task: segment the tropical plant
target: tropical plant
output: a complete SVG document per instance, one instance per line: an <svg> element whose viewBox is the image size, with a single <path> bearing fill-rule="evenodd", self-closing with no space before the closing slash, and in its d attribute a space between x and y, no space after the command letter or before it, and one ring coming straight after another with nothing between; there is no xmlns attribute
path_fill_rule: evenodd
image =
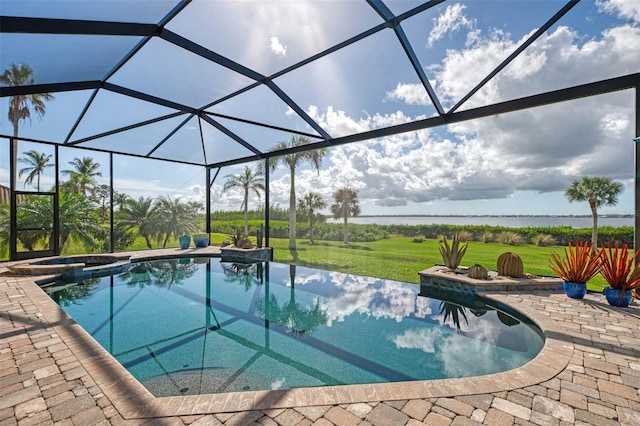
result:
<svg viewBox="0 0 640 426"><path fill-rule="evenodd" d="M18 138L19 126L20 122L31 118L32 109L40 117L44 116L45 112L45 102L54 99L54 96L49 93L40 93L42 94L18 95L10 97L9 102L8 118L13 126L13 134L14 138ZM3 85L11 87L29 85L33 85L35 81L31 67L26 64L13 64L0 75L0 81Z"/></svg>
<svg viewBox="0 0 640 426"><path fill-rule="evenodd" d="M19 170L18 178L21 178L23 174L28 173L24 185L33 185L33 181L36 180L36 188L39 193L40 191L40 179L46 168L53 167L53 164L48 164L52 156L35 150L31 150L23 153L24 157L18 159L18 162L27 164L27 166Z"/></svg>
<svg viewBox="0 0 640 426"><path fill-rule="evenodd" d="M241 207L244 212L244 234L248 236L248 202L249 194L252 190L260 199L260 191L265 191L265 183L262 170L258 170L255 174L247 165L243 173L226 175L227 180L223 187L223 192L233 188L238 188L242 190L243 194L243 201Z"/></svg>
<svg viewBox="0 0 640 426"><path fill-rule="evenodd" d="M154 205L152 197L139 197L138 200L131 199L120 207L121 215L119 222L125 229L130 230L137 229L139 233L144 239L148 249L153 249L151 239L155 233L154 212Z"/></svg>
<svg viewBox="0 0 640 426"><path fill-rule="evenodd" d="M111 191L111 187L108 185L103 184L96 186L94 191L95 199L99 206L101 219L104 220L107 218L107 211L109 207L110 201Z"/></svg>
<svg viewBox="0 0 640 426"><path fill-rule="evenodd" d="M74 169L61 170L61 173L69 176L69 180L63 184L66 190L81 194L86 197L91 194L97 185L96 176L102 176L101 172L98 171L100 164L95 162L93 158L89 157L84 157L81 159L76 157L76 158L68 163L74 167Z"/></svg>
<svg viewBox="0 0 640 426"><path fill-rule="evenodd" d="M333 195L335 202L331 207L332 214L335 219L342 218L343 220L343 242L348 245L348 217L352 216L356 216L360 214L360 209L357 190L347 187L342 187L335 191Z"/></svg>
<svg viewBox="0 0 640 426"><path fill-rule="evenodd" d="M308 217L309 223L309 231L310 243L314 245L314 237L313 230L314 220L319 216L316 211L323 209L327 207L327 205L320 194L315 192L308 192L299 200L298 205L298 209L304 216Z"/></svg>
<svg viewBox="0 0 640 426"><path fill-rule="evenodd" d="M63 252L68 239L72 236L80 240L87 249L92 250L97 247L96 239L105 237L105 231L101 226L100 221L91 204L87 199L77 194L61 191L59 198L59 243L60 251ZM18 220L26 221L18 226L24 228L44 227L44 224L49 224L53 215L53 203L41 197L36 197L18 205L17 213ZM33 250L36 242L49 234L39 231L28 231L22 233L18 236L23 245L29 250Z"/></svg>
<svg viewBox="0 0 640 426"><path fill-rule="evenodd" d="M113 194L113 198L114 208L116 207L120 210L122 210L132 199L128 194L120 192L118 192L114 190Z"/></svg>
<svg viewBox="0 0 640 426"><path fill-rule="evenodd" d="M614 181L608 177L599 177L584 177L580 180L574 180L565 192L565 194L569 202L578 201L587 201L589 204L593 221L592 234L593 251L596 250L598 238L598 216L597 209L605 205L609 206L613 206L617 204L619 195L622 189L622 184Z"/></svg>
<svg viewBox="0 0 640 426"><path fill-rule="evenodd" d="M290 176L289 218L289 250L296 250L296 213L295 172L298 165L305 161L310 161L319 174L322 161L326 153L326 148L313 149L296 152L278 157L273 157L269 159L269 168L274 171L280 161L289 166ZM312 141L304 136L292 136L289 142L281 142L274 147L273 151L288 149L308 144Z"/></svg>
<svg viewBox="0 0 640 426"><path fill-rule="evenodd" d="M564 258L557 252L551 253L551 257L549 263L549 267L561 278L566 282L573 283L583 283L585 284L599 272L601 260L600 255L592 250L593 243L583 242L576 240L573 247L570 241L564 251Z"/></svg>
<svg viewBox="0 0 640 426"><path fill-rule="evenodd" d="M636 250L634 254L630 255L628 247L626 244L612 246L610 242L606 246L603 244L598 252L601 262L600 273L610 287L621 291L620 302L624 296L624 292L634 290L640 288L640 267L637 263L637 259L640 254L640 249Z"/></svg>
<svg viewBox="0 0 640 426"><path fill-rule="evenodd" d="M460 245L461 241L457 233L453 235L451 245L445 235L439 247L442 258L446 267L454 271L460 264L467 250L468 243Z"/></svg>
<svg viewBox="0 0 640 426"><path fill-rule="evenodd" d="M153 220L154 228L157 233L158 240L163 236L165 236L161 247L165 248L169 239L172 235L177 238L181 235L197 231L196 221L197 217L197 212L189 205L181 202L180 198L172 199L168 197L160 196L153 213Z"/></svg>

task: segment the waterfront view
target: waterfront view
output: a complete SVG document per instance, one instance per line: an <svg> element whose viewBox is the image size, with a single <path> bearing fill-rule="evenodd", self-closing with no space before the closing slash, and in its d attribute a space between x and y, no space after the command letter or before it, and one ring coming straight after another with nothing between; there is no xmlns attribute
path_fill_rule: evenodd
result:
<svg viewBox="0 0 640 426"><path fill-rule="evenodd" d="M569 226L573 228L589 228L593 225L592 216L361 216L348 219L350 223L357 224L400 225L422 225L437 224L460 225L479 225L500 226L517 228L526 227L542 227ZM630 215L623 216L598 216L598 227L607 226L617 227L634 225L634 217ZM341 220L327 219L328 223L337 223Z"/></svg>

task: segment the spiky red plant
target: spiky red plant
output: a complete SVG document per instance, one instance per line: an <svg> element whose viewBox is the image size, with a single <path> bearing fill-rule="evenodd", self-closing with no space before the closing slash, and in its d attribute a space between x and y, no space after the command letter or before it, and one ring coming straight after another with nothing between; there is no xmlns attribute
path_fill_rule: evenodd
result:
<svg viewBox="0 0 640 426"><path fill-rule="evenodd" d="M600 272L611 288L622 290L621 299L626 291L640 288L640 268L636 261L640 253L640 249L636 250L634 254L630 256L627 244L623 244L620 248L617 242L613 248L610 242L606 245L603 244L598 252L600 256L601 262Z"/></svg>
<svg viewBox="0 0 640 426"><path fill-rule="evenodd" d="M564 249L565 255L563 259L558 253L551 253L550 268L561 278L566 282L579 283L586 283L599 272L601 259L598 253L593 251L593 243L589 244L588 242L581 243L576 239L574 248L569 241L568 247Z"/></svg>

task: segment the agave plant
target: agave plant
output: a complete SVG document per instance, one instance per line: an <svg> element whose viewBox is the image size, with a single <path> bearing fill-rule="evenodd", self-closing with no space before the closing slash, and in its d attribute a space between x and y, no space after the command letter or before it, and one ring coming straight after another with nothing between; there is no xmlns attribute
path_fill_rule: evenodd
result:
<svg viewBox="0 0 640 426"><path fill-rule="evenodd" d="M455 270L460 265L461 261L465 254L468 244L469 243L461 244L461 239L458 233L455 233L450 244L445 235L440 245L440 252L442 256L445 266L451 270Z"/></svg>
<svg viewBox="0 0 640 426"><path fill-rule="evenodd" d="M564 251L564 259L559 253L552 253L549 265L552 270L561 278L566 282L575 283L586 283L600 271L601 257L598 253L593 251L594 244L586 242L582 243L577 239L573 247L570 241Z"/></svg>
<svg viewBox="0 0 640 426"><path fill-rule="evenodd" d="M640 249L636 250L634 254L630 255L627 244L623 244L620 248L617 242L613 248L610 242L605 246L604 243L598 253L601 263L600 273L612 289L616 289L621 291L619 305L625 292L640 289L640 268L636 261L640 253Z"/></svg>

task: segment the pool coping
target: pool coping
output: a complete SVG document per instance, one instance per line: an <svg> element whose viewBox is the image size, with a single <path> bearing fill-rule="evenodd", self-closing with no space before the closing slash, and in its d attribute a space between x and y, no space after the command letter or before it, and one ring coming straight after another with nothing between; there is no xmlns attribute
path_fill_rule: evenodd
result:
<svg viewBox="0 0 640 426"><path fill-rule="evenodd" d="M573 345L555 338L563 330L560 325L525 304L515 307L502 294L482 294L487 298L506 305L533 320L545 335L545 343L540 353L531 361L519 368L495 374L467 378L317 387L165 397L155 397L141 384L106 350L68 315L34 282L32 277L21 277L19 281L25 293L38 308L42 315L77 358L86 371L124 419L144 419L158 417L199 415L200 414L289 408L306 406L348 404L370 402L471 395L507 391L539 384L551 379L566 368L573 354ZM135 261L174 256L136 256ZM206 256L219 257L214 252Z"/></svg>

